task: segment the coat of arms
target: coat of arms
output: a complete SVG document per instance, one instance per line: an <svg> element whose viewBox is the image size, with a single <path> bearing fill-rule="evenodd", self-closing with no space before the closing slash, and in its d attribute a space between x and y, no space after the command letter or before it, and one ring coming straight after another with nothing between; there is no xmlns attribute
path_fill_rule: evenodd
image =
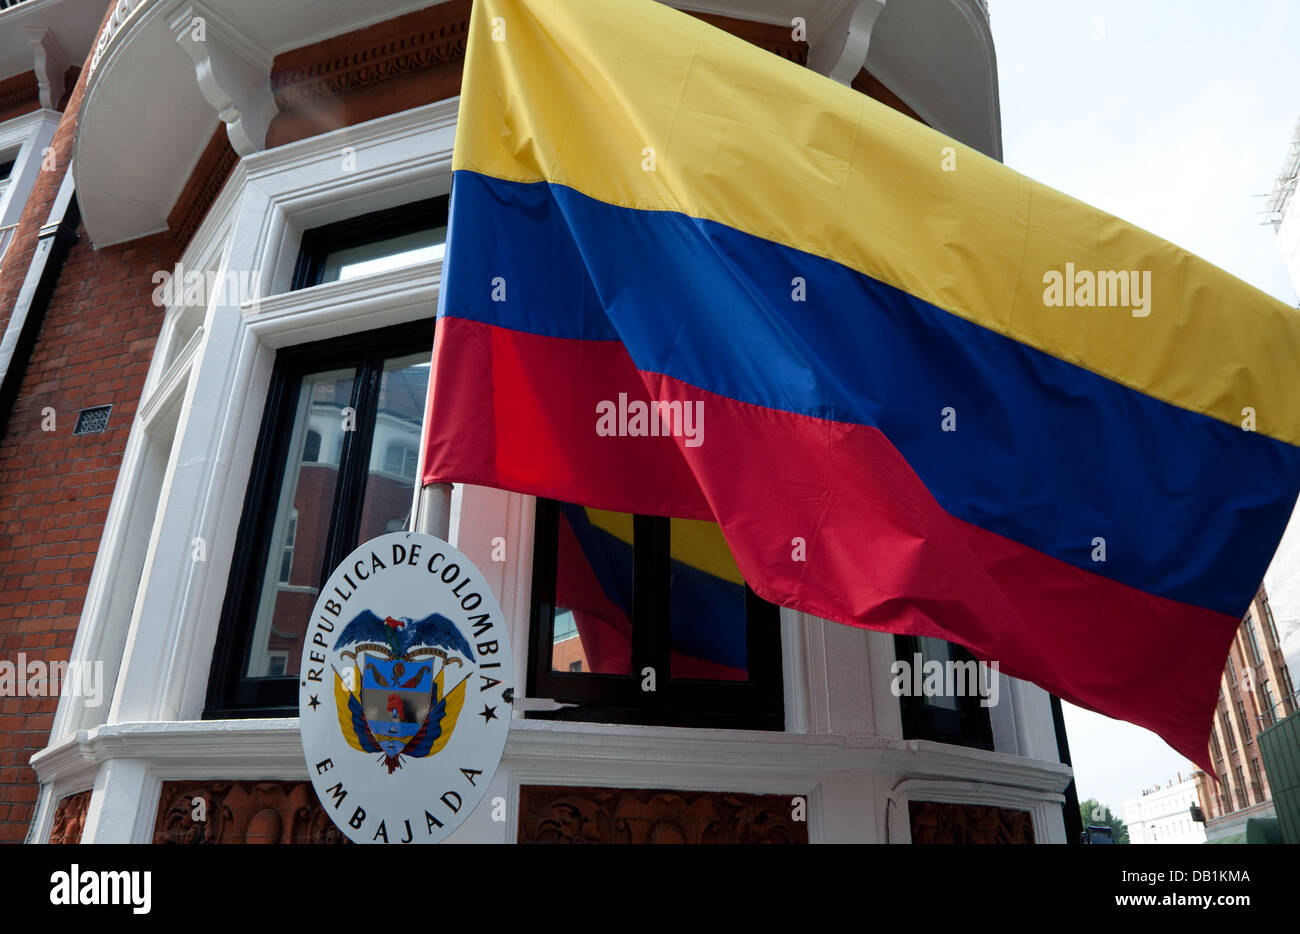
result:
<svg viewBox="0 0 1300 934"><path fill-rule="evenodd" d="M516 674L505 617L488 583L470 559L445 540L420 533L399 530L367 541L341 561L320 589L303 641L299 667L299 726L306 769L323 810L346 837L356 843L438 843L454 832L483 799L500 764L510 727Z"/></svg>
<svg viewBox="0 0 1300 934"><path fill-rule="evenodd" d="M335 670L334 689L339 726L347 742L356 750L377 754L390 773L401 767L403 756L421 758L433 756L449 742L465 701L465 677L459 673L467 661L474 662L472 648L458 629L445 616L435 613L419 620L388 617L383 619L366 609L345 626L332 649L355 664L351 669ZM446 684L449 677L457 678L450 688Z"/></svg>

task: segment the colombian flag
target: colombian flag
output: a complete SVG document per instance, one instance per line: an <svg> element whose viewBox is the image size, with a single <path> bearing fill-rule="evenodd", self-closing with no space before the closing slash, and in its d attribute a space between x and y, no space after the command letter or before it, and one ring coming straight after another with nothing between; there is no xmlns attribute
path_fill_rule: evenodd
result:
<svg viewBox="0 0 1300 934"><path fill-rule="evenodd" d="M1300 322L1295 311L1163 240L1037 183L865 96L650 0L476 0L465 69L422 479L483 484L610 510L718 522L744 579L764 599L846 624L951 640L1073 702L1152 729L1202 768L1226 652L1277 544L1300 487Z"/></svg>

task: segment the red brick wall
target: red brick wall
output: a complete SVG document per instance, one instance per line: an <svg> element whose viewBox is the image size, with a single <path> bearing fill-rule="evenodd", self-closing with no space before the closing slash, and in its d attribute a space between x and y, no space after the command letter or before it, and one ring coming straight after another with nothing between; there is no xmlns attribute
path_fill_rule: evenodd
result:
<svg viewBox="0 0 1300 934"><path fill-rule="evenodd" d="M155 237L95 252L82 232L61 273L5 435L0 442L0 616L0 659L66 660L69 656L120 465L162 318L162 310L152 305L150 276L155 269L170 267L177 257L177 246ZM37 793L34 772L26 765L31 755L45 746L59 698L0 698L0 842L23 839ZM112 403L108 428L101 434L73 436L78 409ZM42 430L42 411L48 407L54 410L56 431Z"/></svg>
<svg viewBox="0 0 1300 934"><path fill-rule="evenodd" d="M16 663L20 651L30 660L67 660L130 422L115 410L107 432L80 446L70 436L76 415L68 409L85 396L117 402L129 383L138 385L139 375L114 371L135 362L134 356L109 345L123 332L104 311L123 302L112 293L123 289L111 255L95 262L85 241L73 246L0 448L0 659ZM39 791L28 763L31 755L46 745L58 697L0 697L0 841L23 841ZM52 144L58 169L39 175L0 270L0 332L6 326L36 247L38 230L47 217L70 160L77 113L84 93L84 81L80 75ZM40 411L46 404L57 409L57 432L41 432ZM123 315L132 329L136 315Z"/></svg>

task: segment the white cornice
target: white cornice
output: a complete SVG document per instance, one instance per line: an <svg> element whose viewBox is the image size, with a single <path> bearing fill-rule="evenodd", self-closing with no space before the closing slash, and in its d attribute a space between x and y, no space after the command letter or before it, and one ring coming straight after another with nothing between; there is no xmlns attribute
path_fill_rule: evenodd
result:
<svg viewBox="0 0 1300 934"><path fill-rule="evenodd" d="M820 774L885 772L907 777L971 783L1040 797L1061 794L1071 778L1071 769L1063 764L930 742L835 734L802 734L525 720L513 721L505 749L505 765L524 774L538 770L552 774L566 763L576 766L629 766L651 779L657 770L706 769L713 771L815 776ZM110 724L91 729L33 755L32 764L41 782L67 784L111 759L143 760L161 774L185 773L217 779L272 776L307 776L296 718Z"/></svg>
<svg viewBox="0 0 1300 934"><path fill-rule="evenodd" d="M419 263L354 279L338 281L289 292L240 306L249 328L265 346L273 348L309 341L333 332L340 322L345 322L348 331L366 330L435 314L441 275L441 260L431 263Z"/></svg>
<svg viewBox="0 0 1300 934"><path fill-rule="evenodd" d="M35 126L44 120L53 120L56 125L61 117L57 111L38 109L0 123L0 146L8 147L12 142L24 139L30 135Z"/></svg>
<svg viewBox="0 0 1300 934"><path fill-rule="evenodd" d="M318 164L324 159L336 156L346 145L363 154L369 148L408 140L442 129L455 128L459 105L457 97L310 137L245 157L237 162L186 249L186 257L205 257L225 234L250 185ZM335 178L287 186L275 186L270 199L284 207L299 201L326 198L339 187ZM404 168L426 174L450 167L451 147L427 145L414 147ZM394 173L394 167L388 160L367 170L365 158L356 160L362 167L352 174L352 181L381 185ZM293 304L276 303L273 299L261 299L261 307L288 308Z"/></svg>
<svg viewBox="0 0 1300 934"><path fill-rule="evenodd" d="M337 152L345 145L359 150L370 146L397 141L456 125L460 98L458 96L310 137L247 157L240 164L252 181L267 175L283 173L318 161L323 157Z"/></svg>
<svg viewBox="0 0 1300 934"><path fill-rule="evenodd" d="M61 744L45 748L30 760L40 782L68 783L71 776L92 773L104 762L116 759L146 760L151 766L165 771L179 765L191 768L196 776L214 774L227 776L283 774L287 770L306 776L296 717L275 719L111 724L80 732Z"/></svg>

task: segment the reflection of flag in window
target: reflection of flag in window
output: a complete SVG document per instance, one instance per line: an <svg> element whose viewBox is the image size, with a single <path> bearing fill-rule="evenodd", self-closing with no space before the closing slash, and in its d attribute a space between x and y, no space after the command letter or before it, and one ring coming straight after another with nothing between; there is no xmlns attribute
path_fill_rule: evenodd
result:
<svg viewBox="0 0 1300 934"><path fill-rule="evenodd" d="M670 622L672 635L671 676L683 679L746 680L745 585L716 524L673 520L671 530ZM590 672L626 674L630 672L631 609L633 598L634 558L631 515L560 504L557 541L556 607L572 611Z"/></svg>

